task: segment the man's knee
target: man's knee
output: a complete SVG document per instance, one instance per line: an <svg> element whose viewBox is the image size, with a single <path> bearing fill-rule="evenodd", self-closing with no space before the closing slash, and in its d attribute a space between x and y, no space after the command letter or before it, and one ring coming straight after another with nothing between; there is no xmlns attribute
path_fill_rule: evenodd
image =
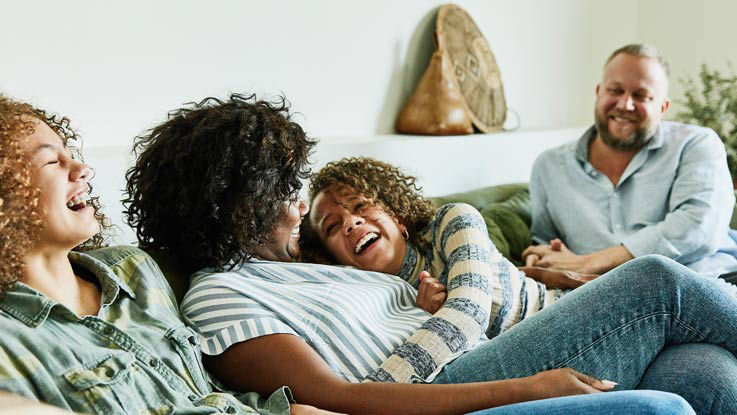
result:
<svg viewBox="0 0 737 415"><path fill-rule="evenodd" d="M715 345L703 343L690 343L686 344L669 346L662 351L648 368L637 388L659 390L677 394L685 398L699 414L728 414L737 413L737 358L727 350Z"/></svg>

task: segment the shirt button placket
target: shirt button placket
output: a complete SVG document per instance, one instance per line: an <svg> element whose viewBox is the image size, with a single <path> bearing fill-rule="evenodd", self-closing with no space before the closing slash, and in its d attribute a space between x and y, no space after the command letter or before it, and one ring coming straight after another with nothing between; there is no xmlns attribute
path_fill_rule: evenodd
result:
<svg viewBox="0 0 737 415"><path fill-rule="evenodd" d="M619 208L618 197L615 189L610 197L610 219L614 233L617 233L621 227L619 223Z"/></svg>

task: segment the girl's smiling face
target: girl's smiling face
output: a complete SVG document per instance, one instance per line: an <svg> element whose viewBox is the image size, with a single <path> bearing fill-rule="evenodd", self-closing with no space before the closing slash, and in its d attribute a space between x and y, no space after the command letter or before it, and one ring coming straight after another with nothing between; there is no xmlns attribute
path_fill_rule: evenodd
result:
<svg viewBox="0 0 737 415"><path fill-rule="evenodd" d="M32 166L32 184L40 189L39 202L39 210L43 220L43 225L40 237L39 248L57 248L70 250L89 239L100 231L100 227L95 217L95 208L88 203L89 195L88 181L91 175L91 169L86 164L74 159L61 138L44 122L36 121L33 134L28 137L26 144Z"/></svg>
<svg viewBox="0 0 737 415"><path fill-rule="evenodd" d="M403 262L407 247L405 236L406 228L373 201L357 193L350 187L331 186L317 194L313 201L310 219L321 241L338 262L344 265L350 265L362 269L397 274Z"/></svg>

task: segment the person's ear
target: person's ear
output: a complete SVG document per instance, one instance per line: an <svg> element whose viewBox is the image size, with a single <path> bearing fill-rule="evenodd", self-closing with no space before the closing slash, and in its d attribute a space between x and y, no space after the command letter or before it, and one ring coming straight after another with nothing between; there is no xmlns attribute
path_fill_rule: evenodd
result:
<svg viewBox="0 0 737 415"><path fill-rule="evenodd" d="M399 226L399 229L405 241L409 239L409 233L406 226L404 224L397 222Z"/></svg>
<svg viewBox="0 0 737 415"><path fill-rule="evenodd" d="M661 114L663 114L669 109L670 105L670 99L666 97L663 102L661 106Z"/></svg>

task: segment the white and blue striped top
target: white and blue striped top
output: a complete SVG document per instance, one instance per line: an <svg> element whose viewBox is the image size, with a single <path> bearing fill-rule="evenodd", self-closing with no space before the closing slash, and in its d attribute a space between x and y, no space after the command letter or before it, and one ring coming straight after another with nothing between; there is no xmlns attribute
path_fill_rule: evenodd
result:
<svg viewBox="0 0 737 415"><path fill-rule="evenodd" d="M205 354L218 355L234 344L261 336L280 333L297 335L308 343L329 365L339 375L351 382L359 382L376 369L401 345L429 319L430 315L415 305L417 291L408 283L395 276L374 272L323 265L275 262L253 260L230 272L215 273L213 269L205 269L192 276L191 287L182 302L181 309L185 321L202 335L202 349Z"/></svg>

